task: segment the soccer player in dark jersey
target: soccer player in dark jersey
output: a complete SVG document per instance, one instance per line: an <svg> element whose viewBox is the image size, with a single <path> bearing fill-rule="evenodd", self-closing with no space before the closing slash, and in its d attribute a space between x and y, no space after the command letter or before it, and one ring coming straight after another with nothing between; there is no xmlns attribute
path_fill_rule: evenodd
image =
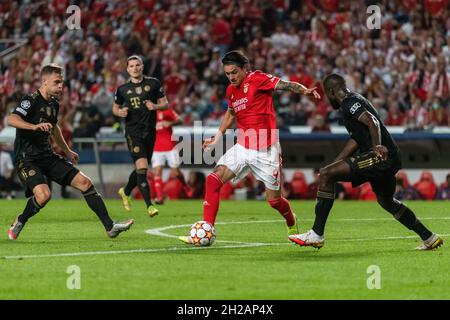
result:
<svg viewBox="0 0 450 320"><path fill-rule="evenodd" d="M443 244L443 240L424 226L411 210L398 200L394 198L396 183L395 174L401 167L401 159L399 149L379 117L377 112L369 101L359 94L351 91L347 88L344 78L337 74L329 74L323 81L324 91L334 109L340 109L345 126L351 138L333 163L321 169L315 211L315 221L311 230L303 234L289 236L290 240L302 246L312 246L320 249L324 244L324 229L326 221L334 201L334 184L339 181L351 181L354 187L366 182L370 182L379 204L404 226L418 234L424 242L416 250L432 250Z"/></svg>
<svg viewBox="0 0 450 320"><path fill-rule="evenodd" d="M124 188L120 188L118 192L122 199L125 210L130 211L130 194L137 185L146 203L148 216L153 217L158 214L158 209L152 205L151 198L150 187L147 181L147 172L149 164L151 160L156 136L156 110L164 110L168 108L168 102L163 89L159 80L151 77L147 77L143 75L143 64L142 59L138 56L134 55L127 58L127 71L130 76L130 80L118 88L115 95L115 101L113 107L113 114L119 117L125 118L125 133L127 144L135 165L135 170L130 174L128 182Z"/></svg>
<svg viewBox="0 0 450 320"><path fill-rule="evenodd" d="M8 125L17 128L14 146L16 167L19 177L24 184L34 195L29 199L23 212L17 216L8 232L9 239L16 240L28 220L42 209L50 200L51 192L47 183L47 178L52 180L62 185L69 185L81 191L88 205L98 216L105 228L109 237L114 238L121 232L129 229L133 223L132 219L125 222L114 223L109 216L101 195L97 192L90 179L71 163L78 163L79 155L70 149L62 136L60 128L57 123L59 108L58 98L62 92L63 86L63 68L56 65L51 64L43 67L41 71L41 86L37 91L24 97L8 118ZM71 162L65 160L53 152L49 140L50 135L66 154Z"/></svg>

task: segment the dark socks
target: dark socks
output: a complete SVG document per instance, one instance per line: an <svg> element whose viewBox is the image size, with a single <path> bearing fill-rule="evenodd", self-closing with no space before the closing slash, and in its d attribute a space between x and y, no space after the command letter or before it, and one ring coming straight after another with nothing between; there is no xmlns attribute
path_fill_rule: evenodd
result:
<svg viewBox="0 0 450 320"><path fill-rule="evenodd" d="M433 233L425 227L421 222L409 208L402 204L400 210L395 213L394 216L399 222L409 229L415 232L419 235L422 240L428 239Z"/></svg>
<svg viewBox="0 0 450 320"><path fill-rule="evenodd" d="M134 188L137 186L137 175L136 170L133 170L129 177L128 183L127 184L124 189L126 195L129 196Z"/></svg>
<svg viewBox="0 0 450 320"><path fill-rule="evenodd" d="M94 186L91 186L88 190L82 193L90 209L95 212L98 217L101 221L107 231L111 230L113 226L113 222L109 216L106 207L102 198L100 194L96 190Z"/></svg>
<svg viewBox="0 0 450 320"><path fill-rule="evenodd" d="M150 187L147 180L147 169L138 169L137 171L136 169L137 177L137 181L138 187L143 197L147 207L148 207L153 204L152 203L150 197Z"/></svg>
<svg viewBox="0 0 450 320"><path fill-rule="evenodd" d="M330 211L333 205L334 201L334 192L328 192L319 190L317 194L316 206L315 207L315 219L313 227L313 231L320 236L323 236L324 232L325 225Z"/></svg>
<svg viewBox="0 0 450 320"><path fill-rule="evenodd" d="M39 212L43 207L38 204L35 198L36 197L30 197L23 212L18 218L18 221L24 224L28 221L29 217L30 218Z"/></svg>

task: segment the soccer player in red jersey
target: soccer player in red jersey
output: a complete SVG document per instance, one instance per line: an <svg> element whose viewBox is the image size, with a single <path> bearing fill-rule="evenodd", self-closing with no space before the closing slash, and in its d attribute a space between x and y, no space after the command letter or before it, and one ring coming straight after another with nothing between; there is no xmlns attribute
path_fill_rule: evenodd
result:
<svg viewBox="0 0 450 320"><path fill-rule="evenodd" d="M162 175L163 167L166 162L171 169L173 175L177 177L183 185L183 189L188 196L191 192L185 181L183 174L179 168L181 164L181 160L176 147L175 141L172 140L173 126L182 123L180 116L172 109L165 110L157 110L156 135L156 139L153 151L153 155L151 160L154 173L154 182L157 199L154 203L161 204L164 202L163 191L163 184Z"/></svg>
<svg viewBox="0 0 450 320"><path fill-rule="evenodd" d="M281 194L280 181L281 171L281 153L276 126L276 116L272 98L274 90L284 90L320 99L315 87L310 89L296 82L284 81L277 77L258 71L248 71L249 59L239 51L230 51L223 56L222 61L225 74L230 82L226 92L228 107L216 136L203 142L203 148L207 150L212 148L220 142L226 130L232 126L235 120L237 121L237 144L228 150L219 160L213 173L206 178L206 191L203 206L203 220L214 225L219 206L219 196L221 187L230 180L243 178L251 171L258 180L265 184L266 196L269 205L278 211L286 221L288 229L288 234L295 234L298 229L295 216L288 201ZM183 242L192 244L192 239L188 236L178 238Z"/></svg>

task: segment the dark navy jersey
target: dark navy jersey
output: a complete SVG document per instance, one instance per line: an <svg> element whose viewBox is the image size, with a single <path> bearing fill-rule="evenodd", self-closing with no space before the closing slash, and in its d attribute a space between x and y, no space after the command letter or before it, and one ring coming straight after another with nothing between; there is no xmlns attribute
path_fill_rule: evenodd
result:
<svg viewBox="0 0 450 320"><path fill-rule="evenodd" d="M126 131L128 135L135 136L144 136L150 133L154 133L156 125L156 111L149 111L145 104L145 100L149 100L156 105L157 100L165 96L164 91L159 80L151 77L144 77L140 83L133 83L130 80L118 88L115 95L115 103L123 107L128 107L128 114L125 119Z"/></svg>
<svg viewBox="0 0 450 320"><path fill-rule="evenodd" d="M385 146L388 150L390 155L398 154L399 150L395 142L390 134L387 130L379 116L377 111L369 101L361 95L352 91L342 102L340 108L344 125L351 137L353 139L358 143L360 152L363 153L372 150L372 142L369 129L366 125L358 121L363 112L367 111L377 119L379 123L381 135L381 144Z"/></svg>
<svg viewBox="0 0 450 320"><path fill-rule="evenodd" d="M11 113L17 115L27 122L32 124L47 123L51 123L54 127L57 123L57 119L59 108L59 102L54 98L47 100L42 96L38 89L37 91L23 97L19 104ZM22 129L16 129L16 134L14 148L16 160L41 158L40 157L53 154L49 139L50 132L28 130Z"/></svg>

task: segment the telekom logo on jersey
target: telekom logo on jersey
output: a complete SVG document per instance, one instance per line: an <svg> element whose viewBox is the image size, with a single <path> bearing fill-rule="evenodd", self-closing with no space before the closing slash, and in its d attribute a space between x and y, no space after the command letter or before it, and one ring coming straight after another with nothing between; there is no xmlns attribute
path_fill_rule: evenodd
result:
<svg viewBox="0 0 450 320"><path fill-rule="evenodd" d="M273 129L269 130L265 129L251 129L247 130L237 129L228 129L219 141L208 150L203 150L202 146L204 141L215 136L217 129L213 129L203 126L201 121L195 121L193 128L181 127L177 127L171 137L172 141L177 142L176 147L180 154L180 157L183 164L192 164L199 165L203 164L210 165L215 164L225 152L233 146L236 142L236 137L238 141L245 141L248 148L260 152L269 152L271 147L267 145L269 141L278 142L279 133L278 129Z"/></svg>

